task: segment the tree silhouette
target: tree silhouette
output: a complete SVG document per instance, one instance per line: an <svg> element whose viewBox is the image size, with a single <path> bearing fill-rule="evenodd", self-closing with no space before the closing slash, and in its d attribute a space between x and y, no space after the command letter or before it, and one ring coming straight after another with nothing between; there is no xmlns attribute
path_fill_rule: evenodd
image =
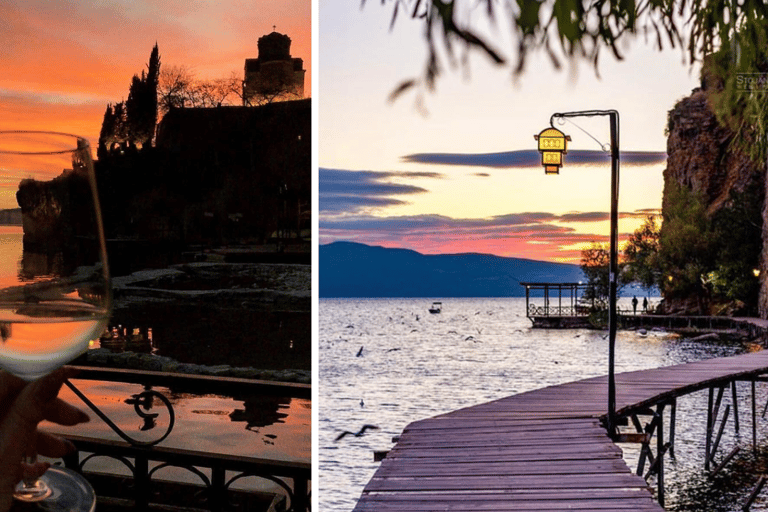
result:
<svg viewBox="0 0 768 512"><path fill-rule="evenodd" d="M158 47L156 43L151 53L147 71L142 71L141 76L134 75L132 79L127 100L113 105L108 105L104 115L97 152L97 156L101 159L117 147L151 147L157 121L158 101L157 97L158 81L160 73L160 60Z"/></svg>
<svg viewBox="0 0 768 512"><path fill-rule="evenodd" d="M171 109L187 107L194 108L207 108L225 105L239 105L242 101L242 79L234 72L227 78L204 80L198 80L186 66L173 66L163 69L160 74L157 94L159 111L163 115Z"/></svg>
<svg viewBox="0 0 768 512"><path fill-rule="evenodd" d="M142 71L141 77L134 75L131 84L128 97L125 103L127 131L130 143L137 146L150 146L154 135L155 127L157 123L157 109L158 105L157 94L160 63L158 47L155 43L150 57L147 72Z"/></svg>

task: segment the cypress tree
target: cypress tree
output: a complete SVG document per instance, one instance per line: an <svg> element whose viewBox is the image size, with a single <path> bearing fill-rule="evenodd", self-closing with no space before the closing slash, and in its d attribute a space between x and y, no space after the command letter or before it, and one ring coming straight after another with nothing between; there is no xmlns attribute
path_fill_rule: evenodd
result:
<svg viewBox="0 0 768 512"><path fill-rule="evenodd" d="M155 43L149 60L147 72L142 71L141 77L134 75L131 84L128 98L125 103L127 135L132 145L140 144L144 147L149 147L152 141L157 120L157 89L160 63L158 47Z"/></svg>
<svg viewBox="0 0 768 512"><path fill-rule="evenodd" d="M114 139L115 129L115 120L112 105L108 104L104 115L97 148L97 158L100 160L104 160L108 155L109 151L109 147Z"/></svg>

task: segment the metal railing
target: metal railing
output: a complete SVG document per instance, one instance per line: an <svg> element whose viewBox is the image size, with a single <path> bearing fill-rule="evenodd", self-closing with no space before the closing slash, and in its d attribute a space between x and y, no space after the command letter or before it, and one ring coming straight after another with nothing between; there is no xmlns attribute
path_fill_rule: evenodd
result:
<svg viewBox="0 0 768 512"><path fill-rule="evenodd" d="M538 306L534 304L529 304L528 309L528 317L544 317L548 316L561 317L584 316L589 316L591 310L587 307L581 306Z"/></svg>
<svg viewBox="0 0 768 512"><path fill-rule="evenodd" d="M146 424L153 426L158 416L168 414L167 427L157 438L147 441L135 439L123 431L73 385L67 384L122 440L113 440L68 434L64 435L78 447L78 452L65 458L64 462L67 467L83 473L87 478L95 480L116 478L89 471L89 462L96 458L107 457L116 460L129 470L131 477L120 496L103 495L103 489L112 490L117 488L113 482L100 488L94 483L100 504L104 502L109 510L170 510L182 505L184 510L253 510L252 501L243 501L243 491L234 489L234 484L246 478L255 477L277 484L284 494L285 500L275 500L264 509L282 509L299 512L309 510L309 483L311 479L311 464L214 453L163 446L162 442L170 435L176 421L172 403L151 386L166 386L193 392L229 394L235 393L274 394L306 398L310 396L310 385L276 383L246 379L170 374L155 372L78 367L80 371L76 379L139 383L145 386L145 390L130 397L125 400ZM166 468L181 468L196 476L198 484L177 484L175 507L161 506L157 500L158 490L168 483L157 476Z"/></svg>

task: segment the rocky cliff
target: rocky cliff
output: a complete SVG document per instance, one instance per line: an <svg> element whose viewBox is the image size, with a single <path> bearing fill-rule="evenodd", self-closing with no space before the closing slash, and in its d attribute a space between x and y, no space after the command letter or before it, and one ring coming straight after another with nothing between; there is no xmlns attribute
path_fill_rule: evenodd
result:
<svg viewBox="0 0 768 512"><path fill-rule="evenodd" d="M745 211L763 211L762 218L748 219L756 225L763 225L760 286L759 313L765 319L768 315L768 273L765 262L768 258L768 223L762 219L768 219L768 214L759 203L764 203L765 193L765 164L757 164L733 146L734 133L719 123L711 106L711 96L717 86L696 88L689 96L678 102L668 115L667 167L664 172L664 191L662 205L664 212L668 211L675 187L684 187L700 195L706 208L710 220L726 207L733 209L733 192L746 197L749 190L757 190L754 207ZM686 303L693 304L692 297L666 299L668 310L689 313L713 313L713 311L686 311ZM759 245L749 249L759 253ZM715 247L714 252L722 249Z"/></svg>
<svg viewBox="0 0 768 512"><path fill-rule="evenodd" d="M695 89L690 96L680 100L668 116L667 167L664 172L665 188L663 202L667 201L669 185L675 183L702 194L708 207L708 213L713 214L723 206L728 199L731 191L743 192L756 180L764 181L765 166L757 166L744 155L732 148L733 133L719 124L709 103L709 91L702 89Z"/></svg>

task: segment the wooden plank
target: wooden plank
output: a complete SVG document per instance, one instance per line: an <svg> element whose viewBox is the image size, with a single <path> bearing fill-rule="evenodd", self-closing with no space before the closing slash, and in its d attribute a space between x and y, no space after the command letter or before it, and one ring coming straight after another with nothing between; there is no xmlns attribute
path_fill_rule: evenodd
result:
<svg viewBox="0 0 768 512"><path fill-rule="evenodd" d="M443 490L447 491L460 490L468 488L476 490L501 490L511 488L546 489L623 488L628 487L647 488L647 483L641 477L631 474L606 473L597 475L558 475L554 477L542 477L538 475L513 475L466 477L439 476L420 478L380 478L374 475L365 488L366 491L432 491Z"/></svg>
<svg viewBox="0 0 768 512"><path fill-rule="evenodd" d="M566 509L584 512L596 511L627 510L641 512L663 512L663 509L649 498L647 501L639 501L619 500L607 501L575 500L565 505L563 501L519 502L476 502L469 500L458 502L421 502L405 506L386 502L371 502L369 507L366 503L355 510L366 511L384 510L393 511L431 512L436 511L467 512L487 510L503 512L526 511L553 512L561 512Z"/></svg>
<svg viewBox="0 0 768 512"><path fill-rule="evenodd" d="M483 447L472 449L463 449L464 454L458 453L456 448L422 448L412 449L395 446L389 452L388 458L405 456L409 458L428 457L475 457L502 458L506 456L515 457L536 455L541 456L581 455L589 457L599 454L622 454L621 449L612 443L604 443L599 445L584 447L580 445L551 447L544 444L536 444L527 446L499 447Z"/></svg>
<svg viewBox="0 0 768 512"><path fill-rule="evenodd" d="M508 502L502 501L493 502L483 501L474 501L470 499L454 502L422 502L403 504L392 503L387 501L367 501L357 506L354 510L365 511L373 511L382 510L393 511L432 512L444 511L457 512L491 511L506 512L526 511L549 512L561 512L566 509L584 512L600 512L616 510L624 510L636 512L664 512L658 504L648 498L642 501L616 499L611 501L603 500L574 500L566 505L564 501L536 501L526 502L512 501Z"/></svg>
<svg viewBox="0 0 768 512"><path fill-rule="evenodd" d="M406 492L373 492L365 494L366 498L375 501L410 501L414 502L423 501L459 501L470 499L477 501L541 501L545 500L549 501L590 500L613 500L622 498L640 501L651 499L646 489L633 488L629 489L604 488L599 489L538 490L528 490L514 489L490 492L463 492L445 493L423 492L410 493Z"/></svg>
<svg viewBox="0 0 768 512"><path fill-rule="evenodd" d="M401 439L397 444L402 448L418 448L427 446L436 447L453 447L462 448L476 446L511 446L537 444L545 443L551 446L558 445L593 444L600 444L611 441L605 433L588 432L581 435L572 433L562 434L546 432L542 433L508 434L504 433L494 434L490 433L474 435L468 434L453 434L447 435L441 434L439 440L432 441L421 438L413 438Z"/></svg>
<svg viewBox="0 0 768 512"><path fill-rule="evenodd" d="M513 453L501 454L496 456L469 454L465 456L460 454L448 455L442 456L442 459L448 463L460 462L475 463L479 463L496 461L503 462L518 462L553 461L576 460L582 461L587 460L621 459L622 455L621 451L605 451L607 452L589 454L589 459L585 459L584 453L547 453L543 454L527 453ZM407 452L401 452L405 455L398 457L390 451L387 456L381 463L408 465L419 461L432 461L441 457L424 457L420 458L409 455Z"/></svg>
<svg viewBox="0 0 768 512"><path fill-rule="evenodd" d="M500 463L496 462L479 462L475 463L438 461L430 463L416 462L396 466L390 465L383 465L376 474L382 477L395 476L405 477L428 476L434 474L438 470L440 474L447 475L460 476L465 475L469 476L494 475L504 474L509 475L551 475L574 474L592 474L612 472L627 472L631 471L622 458L589 460L587 464L582 460L548 461L529 461Z"/></svg>

